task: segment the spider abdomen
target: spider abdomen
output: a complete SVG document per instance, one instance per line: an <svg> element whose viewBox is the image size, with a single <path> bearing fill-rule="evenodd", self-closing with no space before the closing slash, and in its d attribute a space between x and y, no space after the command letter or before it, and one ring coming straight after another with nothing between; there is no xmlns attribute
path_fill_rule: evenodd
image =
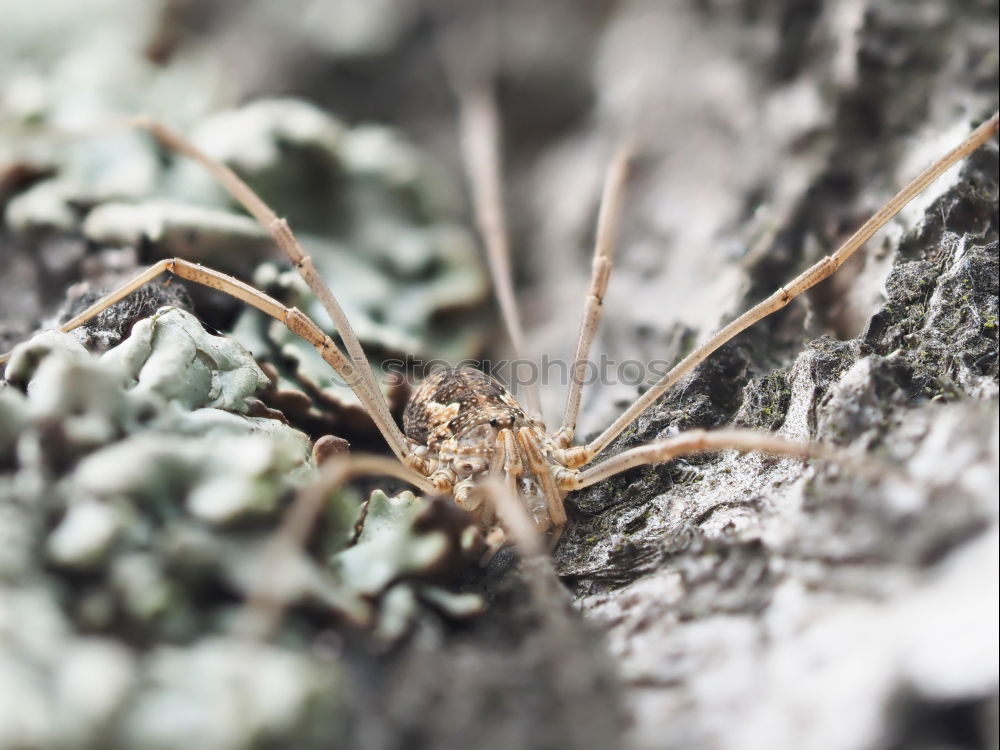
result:
<svg viewBox="0 0 1000 750"><path fill-rule="evenodd" d="M431 454L438 454L446 446L470 449L469 453L482 455L479 446L491 454L498 432L505 428L516 430L523 426L533 426L536 422L529 418L513 396L494 378L474 368L464 367L437 371L424 380L415 390L404 412L403 423L405 435L426 446Z"/></svg>

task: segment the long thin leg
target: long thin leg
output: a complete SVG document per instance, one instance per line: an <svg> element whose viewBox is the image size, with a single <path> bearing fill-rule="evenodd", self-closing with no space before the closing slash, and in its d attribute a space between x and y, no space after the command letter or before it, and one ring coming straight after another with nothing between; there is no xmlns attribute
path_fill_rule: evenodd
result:
<svg viewBox="0 0 1000 750"><path fill-rule="evenodd" d="M489 477L480 484L478 489L486 495L486 501L493 507L505 533L490 541L489 557L491 558L507 540L508 536L515 542L523 559L545 555L546 545L533 520L516 493L501 478Z"/></svg>
<svg viewBox="0 0 1000 750"><path fill-rule="evenodd" d="M510 261L510 246L502 194L501 166L498 119L495 101L487 86L475 86L459 91L459 122L465 165L472 192L477 224L487 251L488 261L503 319L513 346L515 357L522 358L525 350L523 330L513 289ZM537 382L526 384L527 408L537 417L542 416Z"/></svg>
<svg viewBox="0 0 1000 750"><path fill-rule="evenodd" d="M323 468L319 477L300 492L271 538L267 566L256 588L250 595L245 606L253 631L250 635L264 641L276 631L288 603L275 589L282 576L280 571L284 561L302 549L332 492L352 478L363 476L391 476L410 483L426 491L420 478L394 460L376 455L355 454L334 459Z"/></svg>
<svg viewBox="0 0 1000 750"><path fill-rule="evenodd" d="M556 473L557 485L564 491L576 491L593 485L615 475L639 466L666 462L680 456L731 449L742 451L758 451L776 455L823 458L840 462L856 463L861 460L822 445L790 441L770 434L745 430L691 430L671 438L631 449L601 462L585 470L564 469Z"/></svg>
<svg viewBox="0 0 1000 750"><path fill-rule="evenodd" d="M562 715L580 715L597 676L581 666L580 652L590 646L575 623L569 598L548 554L554 543L551 538L546 539L538 531L530 515L514 491L495 477L490 477L482 486L488 501L493 503L506 531L516 545L521 564L520 576L528 590L539 619L544 671L552 682ZM579 736L569 739L570 746L590 747L592 738ZM495 554L505 540L501 532L492 542L488 554Z"/></svg>
<svg viewBox="0 0 1000 750"><path fill-rule="evenodd" d="M362 399L373 416L377 413L376 423L395 426L386 403L362 347L347 318L329 287L317 271L311 258L305 253L285 219L281 218L240 178L230 168L206 155L189 141L160 123L147 117L135 117L125 120L128 124L148 130L161 144L198 162L268 231L310 288L319 299L335 325L350 356L349 377L342 375L350 383L356 383L355 392L365 391L366 398Z"/></svg>
<svg viewBox="0 0 1000 750"><path fill-rule="evenodd" d="M608 167L603 188L596 234L590 288L585 303L572 370L562 426L554 436L556 444L566 448L572 444L580 408L583 381L590 350L603 308L603 301L612 269L615 240L622 202L624 183L627 178L631 156L631 147L624 145L619 148Z"/></svg>
<svg viewBox="0 0 1000 750"><path fill-rule="evenodd" d="M381 411L376 408L381 401L376 402L368 390L361 387L352 363L339 349L329 336L298 309L288 307L251 286L223 273L177 258L161 260L85 310L61 326L60 330L67 332L83 324L145 284L167 271L188 281L212 288L234 297L258 309L283 323L294 333L310 343L355 392L400 461L407 463L406 458L411 454L409 442L389 416L383 419ZM421 489L432 489L430 483L419 477ZM8 359L9 354L0 356L0 365Z"/></svg>
<svg viewBox="0 0 1000 750"><path fill-rule="evenodd" d="M890 200L831 255L825 257L713 335L684 358L659 381L641 396L611 425L589 444L566 450L562 456L567 466L580 466L590 461L669 388L722 345L757 321L787 305L794 298L829 276L908 203L948 169L990 139L997 131L1000 124L1000 114L995 113L992 117L974 130L965 141L930 166Z"/></svg>
<svg viewBox="0 0 1000 750"><path fill-rule="evenodd" d="M548 521L553 530L553 547L561 534L567 520L564 505L553 479L550 463L543 455L533 430L523 426L517 434L517 441L528 465L526 468L541 486L541 492L545 500Z"/></svg>

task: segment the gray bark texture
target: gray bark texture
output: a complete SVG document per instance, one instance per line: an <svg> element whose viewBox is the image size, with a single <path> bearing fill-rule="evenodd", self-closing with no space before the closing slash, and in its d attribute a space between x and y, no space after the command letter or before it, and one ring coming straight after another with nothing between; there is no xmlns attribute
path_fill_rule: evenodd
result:
<svg viewBox="0 0 1000 750"><path fill-rule="evenodd" d="M870 473L759 456L730 454L684 460L614 478L575 498L582 517L559 546L557 568L574 593L578 611L602 630L624 686L629 738L635 746L736 748L997 747L997 328L997 153L995 143L980 151L882 238L869 243L866 256L796 306L735 340L641 417L610 451L625 449L690 428L735 424L844 447L885 467ZM995 46L996 8L872 2L861 9L850 52L838 47L835 16L846 8L787 6L781 40L758 60L734 57L757 100L747 122L740 106L721 127L709 116L686 123L689 129L731 129L716 208L752 203L747 187L780 203L788 181L808 187L791 198L766 252L747 262L741 295L712 300L718 284L706 283L709 322L683 329L697 340L710 330L712 310L740 311L817 257L826 244L870 210L913 163L917 132L949 120L950 101L977 101L981 118L996 105L996 67L985 63ZM821 132L800 143L793 121L784 133L753 122L762 110L793 116L793 101L811 87L821 92ZM709 253L691 253L699 280L723 277L728 267ZM645 328L627 322L614 348L649 345ZM747 176L744 149L777 154L769 169ZM775 76L774 57L795 59L803 71L794 82ZM835 84L843 54L853 54L853 85ZM709 218L718 239L734 234L725 213ZM679 226L668 205L658 204L656 221ZM682 274L677 298L701 297ZM693 36L728 33L723 25L689 30Z"/></svg>

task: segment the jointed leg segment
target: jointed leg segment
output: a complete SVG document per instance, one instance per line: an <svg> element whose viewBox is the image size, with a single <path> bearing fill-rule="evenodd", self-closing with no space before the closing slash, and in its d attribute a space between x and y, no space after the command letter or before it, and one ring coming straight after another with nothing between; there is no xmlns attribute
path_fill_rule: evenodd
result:
<svg viewBox="0 0 1000 750"><path fill-rule="evenodd" d="M574 491L586 488L617 474L639 466L664 463L680 456L732 449L746 452L759 451L774 455L826 458L842 462L848 458L838 452L820 445L787 440L770 434L745 430L731 430L691 430L667 439L631 449L583 470L565 469L557 473L556 481L562 491Z"/></svg>
<svg viewBox="0 0 1000 750"><path fill-rule="evenodd" d="M584 368L588 361L589 353L602 311L603 301L612 269L614 246L625 183L628 173L632 150L625 144L616 153L607 171L601 201L596 235L590 288L586 300L576 350L574 356L562 427L555 435L555 442L562 448L570 446L574 436L581 403L582 384L585 376Z"/></svg>
<svg viewBox="0 0 1000 750"><path fill-rule="evenodd" d="M503 319L513 346L515 357L523 357L525 351L523 330L514 295L510 262L510 245L502 195L502 188L498 117L494 98L486 86L468 88L459 92L460 105L459 120L465 164L472 192L477 224L487 251L487 257ZM534 416L541 417L541 409L537 383L527 383L527 407Z"/></svg>
<svg viewBox="0 0 1000 750"><path fill-rule="evenodd" d="M277 628L288 602L278 592L281 575L271 575L274 570L282 571L284 561L303 549L332 492L353 478L364 476L392 476L426 490L412 472L393 460L383 456L355 454L334 459L322 469L317 480L299 492L294 504L290 507L270 541L269 562L264 568L264 575L248 599L245 606L254 627L253 635L261 640L267 639Z"/></svg>

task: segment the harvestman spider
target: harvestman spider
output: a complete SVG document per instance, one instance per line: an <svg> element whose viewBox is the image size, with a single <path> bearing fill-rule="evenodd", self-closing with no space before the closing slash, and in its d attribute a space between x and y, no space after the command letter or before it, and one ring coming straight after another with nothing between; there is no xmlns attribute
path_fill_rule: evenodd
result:
<svg viewBox="0 0 1000 750"><path fill-rule="evenodd" d="M233 170L207 156L178 134L148 118L132 118L128 123L148 130L166 147L200 162L266 229L323 304L341 337L346 353L308 317L229 275L177 258L161 260L60 327L62 331L72 330L164 272L229 294L275 318L312 345L354 391L400 463L369 457L352 458L350 473L390 474L404 479L425 492L447 494L473 515L494 551L505 541L508 530L520 543L537 548L538 535L550 534L554 544L566 522L564 497L636 466L664 462L681 455L725 449L803 456L824 455L826 449L746 430L692 431L632 449L585 468L652 403L723 344L760 319L776 311L831 274L911 200L948 169L990 139L999 130L996 113L955 148L936 161L884 205L841 246L701 343L641 396L598 436L585 445L572 445L581 401L582 370L586 365L612 267L613 244L629 162L629 149L620 148L607 170L600 207L589 292L586 299L562 425L551 434L541 419L537 391L529 389L527 410L492 377L470 368L435 372L417 387L404 413L404 431L394 421L360 343L343 310L288 226ZM485 244L503 318L516 354L522 350L523 334L513 295L501 187L496 104L484 88L460 96L460 129L478 226ZM333 472L342 480L347 471Z"/></svg>

